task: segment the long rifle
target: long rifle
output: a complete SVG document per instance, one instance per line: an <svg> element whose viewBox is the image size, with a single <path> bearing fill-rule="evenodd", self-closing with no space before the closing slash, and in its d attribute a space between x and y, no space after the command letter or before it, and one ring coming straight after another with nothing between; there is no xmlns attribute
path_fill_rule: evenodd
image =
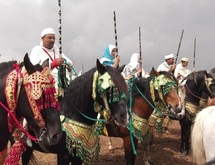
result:
<svg viewBox="0 0 215 165"><path fill-rule="evenodd" d="M114 26L115 40L116 52L115 56L117 57L118 55L118 48L117 35L116 22L116 15L114 10Z"/></svg>
<svg viewBox="0 0 215 165"><path fill-rule="evenodd" d="M140 68L142 68L142 55L141 42L141 29L139 26L139 47L140 61ZM139 76L140 77L142 77L142 71Z"/></svg>
<svg viewBox="0 0 215 165"><path fill-rule="evenodd" d="M196 49L196 39L195 37L194 44L194 50L193 63L193 71L195 71L195 63Z"/></svg>
<svg viewBox="0 0 215 165"><path fill-rule="evenodd" d="M118 55L118 48L117 35L116 22L116 15L114 10L114 28L115 38L115 42L116 50L115 57L119 56ZM119 66L120 65L117 65L117 69Z"/></svg>
<svg viewBox="0 0 215 165"><path fill-rule="evenodd" d="M68 88L67 87L66 71L66 67L65 65L61 65L60 67L59 65L58 74L58 83L59 95L63 96L64 94L64 89ZM59 18L59 26L58 30L59 34L59 57L62 58L62 29L61 24L62 26L61 10L61 0L58 0L59 12L58 10Z"/></svg>
<svg viewBox="0 0 215 165"><path fill-rule="evenodd" d="M176 65L178 57L181 44L183 36L184 30L183 28L181 35L179 44L178 49L176 54L175 63Z"/></svg>

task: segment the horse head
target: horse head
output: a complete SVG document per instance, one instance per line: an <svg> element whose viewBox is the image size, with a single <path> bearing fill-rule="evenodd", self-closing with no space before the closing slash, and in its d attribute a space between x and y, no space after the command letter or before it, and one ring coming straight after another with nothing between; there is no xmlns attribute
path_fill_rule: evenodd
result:
<svg viewBox="0 0 215 165"><path fill-rule="evenodd" d="M185 100L191 103L193 103L198 104L203 94L204 93L210 97L210 98L214 98L215 96L215 81L213 75L210 74L212 73L207 73L207 71L206 70L202 70L197 72L192 72L192 73L188 75L185 86L186 90L186 95Z"/></svg>
<svg viewBox="0 0 215 165"><path fill-rule="evenodd" d="M215 96L215 80L213 75L209 73L206 72L205 75L205 84L208 90L208 95L210 98L214 98Z"/></svg>
<svg viewBox="0 0 215 165"><path fill-rule="evenodd" d="M43 144L46 146L54 145L59 141L62 135L62 130L59 115L59 106L58 102L55 97L56 92L55 90L53 78L50 74L50 70L48 66L49 63L48 60L43 63L43 65L38 65L40 64L34 66L29 60L27 53L24 58L24 66L26 68L22 70L23 80L23 86L25 87L20 89L19 99L17 103L17 112L21 116L25 118L30 126L30 127L34 132L39 143Z"/></svg>
<svg viewBox="0 0 215 165"><path fill-rule="evenodd" d="M151 79L153 80L153 89L155 92L156 90L154 98L155 97L157 96L160 101L164 103L168 110L174 114L176 113L180 113L183 107L182 106L180 98L178 94L178 86L177 81L172 73L168 72L158 72L153 68L152 67L151 76L155 78Z"/></svg>
<svg viewBox="0 0 215 165"><path fill-rule="evenodd" d="M103 115L108 120L112 117L118 125L122 126L126 126L128 123L129 117L127 103L126 104L127 87L125 83L124 79L119 72L115 69L111 67L105 67L97 60L98 79L97 80L97 95L101 97L103 101L103 103L99 101L103 107L105 107Z"/></svg>

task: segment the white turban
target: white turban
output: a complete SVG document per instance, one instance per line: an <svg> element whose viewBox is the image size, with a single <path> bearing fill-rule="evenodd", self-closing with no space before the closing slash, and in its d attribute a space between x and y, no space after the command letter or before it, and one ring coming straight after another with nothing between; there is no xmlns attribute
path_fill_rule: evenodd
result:
<svg viewBox="0 0 215 165"><path fill-rule="evenodd" d="M48 34L54 34L55 36L55 31L51 28L47 28L43 30L41 34L41 38Z"/></svg>
<svg viewBox="0 0 215 165"><path fill-rule="evenodd" d="M180 60L183 61L188 62L190 60L188 58L184 57Z"/></svg>
<svg viewBox="0 0 215 165"><path fill-rule="evenodd" d="M174 55L172 54L168 54L170 55L166 55L165 58L166 59L174 58Z"/></svg>

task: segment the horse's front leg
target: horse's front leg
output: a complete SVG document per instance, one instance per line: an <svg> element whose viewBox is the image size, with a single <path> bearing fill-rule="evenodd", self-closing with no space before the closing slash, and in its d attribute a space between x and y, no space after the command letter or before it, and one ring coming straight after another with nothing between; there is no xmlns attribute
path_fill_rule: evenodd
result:
<svg viewBox="0 0 215 165"><path fill-rule="evenodd" d="M144 148L143 152L144 150L143 157L144 165L150 165L151 156L150 155L150 141L143 143Z"/></svg>
<svg viewBox="0 0 215 165"><path fill-rule="evenodd" d="M126 165L134 165L136 156L137 155L133 154L132 144L131 141L130 136L126 136L128 137L124 137L123 140L124 147L125 157ZM136 149L137 144L137 140L138 139L134 138L134 143Z"/></svg>
<svg viewBox="0 0 215 165"><path fill-rule="evenodd" d="M180 151L183 157L183 154L185 157L185 152L184 154L185 148L186 134L186 127L185 118L184 118L180 120L181 132L181 138Z"/></svg>
<svg viewBox="0 0 215 165"><path fill-rule="evenodd" d="M33 156L33 152L34 150L30 147L26 147L26 149L24 153L23 151L22 158L22 164L24 165L28 165L30 160L31 160L32 156Z"/></svg>
<svg viewBox="0 0 215 165"><path fill-rule="evenodd" d="M57 157L57 164L60 165L69 165L70 163L70 158L69 154L64 154L60 153L60 155L58 152Z"/></svg>
<svg viewBox="0 0 215 165"><path fill-rule="evenodd" d="M190 143L191 129L192 123L189 119L187 122L187 125L186 136L185 147L186 155L189 155L190 153Z"/></svg>

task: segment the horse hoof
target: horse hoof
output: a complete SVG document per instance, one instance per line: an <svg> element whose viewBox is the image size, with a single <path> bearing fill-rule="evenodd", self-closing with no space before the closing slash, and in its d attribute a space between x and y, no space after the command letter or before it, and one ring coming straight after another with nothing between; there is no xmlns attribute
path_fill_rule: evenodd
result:
<svg viewBox="0 0 215 165"><path fill-rule="evenodd" d="M181 153L180 157L183 158L188 154L185 152L181 152Z"/></svg>

